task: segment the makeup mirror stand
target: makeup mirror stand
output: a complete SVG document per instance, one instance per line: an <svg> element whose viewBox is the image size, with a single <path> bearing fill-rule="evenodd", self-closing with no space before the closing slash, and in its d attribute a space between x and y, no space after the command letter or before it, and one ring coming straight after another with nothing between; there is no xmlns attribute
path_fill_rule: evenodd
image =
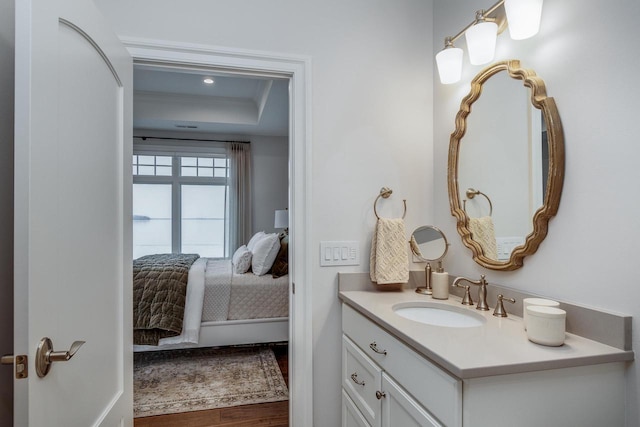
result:
<svg viewBox="0 0 640 427"><path fill-rule="evenodd" d="M431 281L433 269L430 262L438 261L437 271L442 271L442 260L446 254L448 249L448 243L443 232L434 226L422 226L413 231L411 238L410 243L412 252L419 261L427 263L425 269L425 286L416 288L416 293L427 295L432 295L432 290Z"/></svg>

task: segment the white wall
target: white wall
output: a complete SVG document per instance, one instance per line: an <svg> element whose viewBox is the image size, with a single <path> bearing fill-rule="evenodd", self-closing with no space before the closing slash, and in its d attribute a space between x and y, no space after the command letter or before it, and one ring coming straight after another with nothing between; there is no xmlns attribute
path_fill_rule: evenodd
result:
<svg viewBox="0 0 640 427"><path fill-rule="evenodd" d="M13 88L14 78L14 0L1 0L0 5L0 60L0 182L0 239L0 312L0 355L13 353L13 142L14 94ZM5 426L12 425L13 387L12 369L3 365L0 369L0 425Z"/></svg>
<svg viewBox="0 0 640 427"><path fill-rule="evenodd" d="M636 75L640 65L636 44L640 37L640 3L636 0L615 0L607 2L591 0L547 0L544 4L542 27L537 37L519 42L511 41L507 33L499 36L496 60L519 59L524 67L534 69L546 82L548 94L556 100L564 128L566 147L566 176L558 215L551 220L548 235L536 254L525 259L525 267L513 272L497 272L481 268L471 260L470 251L462 246L456 232L454 219L449 213L446 180L447 147L460 101L469 89L468 82L482 67L465 64L463 82L447 87L434 80L434 98L435 199L437 224L443 228L453 243L448 257L449 271L455 274L476 277L482 273L491 282L553 298L634 316L633 325L633 347L640 350L640 289L637 277L640 201L638 187L640 148L636 128L640 90ZM455 34L471 20L476 9L486 7L491 3L483 0L450 0L434 2L434 50L440 50L445 36ZM628 368L627 427L640 425L638 411L640 375L636 362ZM466 49L463 40L458 45Z"/></svg>
<svg viewBox="0 0 640 427"><path fill-rule="evenodd" d="M288 166L288 137L253 136L248 138L251 142L252 163L253 173L252 177L253 189L253 231L279 232L283 230L274 230L275 210L288 209L288 191L289 187Z"/></svg>
<svg viewBox="0 0 640 427"><path fill-rule="evenodd" d="M176 2L172 0L96 0L97 5L112 22L118 35L308 56L312 58L312 200L311 225L312 246L318 248L321 240L359 240L363 260L367 260L372 230L375 222L372 203L383 185L394 189L394 195L379 206L384 216L401 215L401 198L408 199L407 228L433 222L432 123L432 0L334 0L314 1L280 0L276 1L248 0L240 2L232 0ZM311 287L313 305L314 379L314 418L316 427L340 425L340 304L337 298L337 268L319 268L319 262L312 267L313 283L296 284ZM368 261L359 266L343 268L339 271L368 271Z"/></svg>

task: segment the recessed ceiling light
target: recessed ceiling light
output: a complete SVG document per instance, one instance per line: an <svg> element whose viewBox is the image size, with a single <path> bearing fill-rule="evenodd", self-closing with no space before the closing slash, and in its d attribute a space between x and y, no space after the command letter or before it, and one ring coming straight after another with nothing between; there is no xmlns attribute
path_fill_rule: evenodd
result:
<svg viewBox="0 0 640 427"><path fill-rule="evenodd" d="M207 77L203 79L203 81L205 84L210 85L214 84L214 80L212 79L213 78Z"/></svg>

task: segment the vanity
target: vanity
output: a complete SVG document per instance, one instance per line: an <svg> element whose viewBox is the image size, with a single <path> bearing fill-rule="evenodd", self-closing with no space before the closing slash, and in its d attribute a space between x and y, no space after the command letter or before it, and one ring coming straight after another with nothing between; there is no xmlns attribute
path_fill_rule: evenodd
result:
<svg viewBox="0 0 640 427"><path fill-rule="evenodd" d="M399 427L424 426L473 427L582 427L625 426L626 389L625 369L634 356L631 346L631 318L561 302L552 316L562 316L562 328L548 317L526 311L537 319L528 330L532 340L560 346L545 346L529 341L521 317L510 313L522 313L521 300L535 295L487 283L483 274L479 281L460 276L452 284L442 264L449 245L444 233L432 225L416 228L408 242L416 262L426 262L424 277L411 281L401 290L379 290L365 273L339 273L339 297L342 303L342 427ZM497 271L513 271L523 267L525 258L534 254L548 233L548 224L558 211L564 177L564 134L555 100L548 96L544 82L533 70L521 68L518 60L508 60L489 65L471 81L471 90L462 100L450 139L447 175L450 209L463 245L471 251L473 261L484 268ZM541 341L533 332L538 330L559 332L555 341ZM478 293L460 284L461 280L478 287ZM448 295L460 289L465 288L464 295ZM502 300L513 303L505 310ZM565 316L567 331L562 342Z"/></svg>
<svg viewBox="0 0 640 427"><path fill-rule="evenodd" d="M564 345L557 347L546 347L528 341L521 318L511 315L506 318L493 317L491 311L478 311L472 306L462 306L458 297L437 301L408 289L389 293L372 289L341 291L339 295L342 302L342 427L419 426L449 426L453 427L520 426L624 426L625 390L625 364L633 358L633 353L568 333ZM398 315L399 307L434 307L466 315L480 323L469 326L442 326L423 323Z"/></svg>

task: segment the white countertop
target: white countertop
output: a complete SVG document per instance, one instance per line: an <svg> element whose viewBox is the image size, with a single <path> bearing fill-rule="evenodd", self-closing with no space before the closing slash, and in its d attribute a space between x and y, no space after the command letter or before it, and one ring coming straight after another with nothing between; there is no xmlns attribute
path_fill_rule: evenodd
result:
<svg viewBox="0 0 640 427"><path fill-rule="evenodd" d="M548 347L530 342L523 327L522 318L511 315L505 319L493 316L493 308L488 311L476 310L475 305L470 307L461 305L459 298L452 296L447 300L436 300L426 295L420 295L411 290L387 292L373 291L340 291L339 296L342 301L356 310L421 354L461 379L580 366L613 362L630 361L634 359L634 351L626 351L572 334L567 333L564 345L557 347ZM401 303L426 301L439 304L452 305L482 315L486 321L482 326L459 328L436 326L420 323L401 317L393 311L393 305ZM504 307L509 310L507 302Z"/></svg>

